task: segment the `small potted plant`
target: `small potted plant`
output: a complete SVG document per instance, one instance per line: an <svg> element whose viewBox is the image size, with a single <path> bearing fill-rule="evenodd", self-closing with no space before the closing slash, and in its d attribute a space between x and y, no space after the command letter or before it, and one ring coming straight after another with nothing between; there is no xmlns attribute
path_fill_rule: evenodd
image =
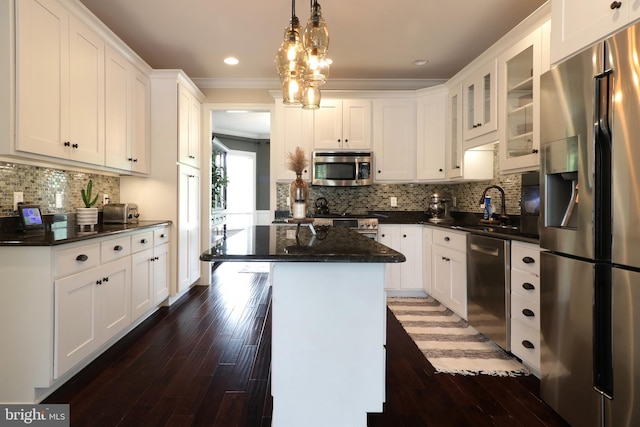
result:
<svg viewBox="0 0 640 427"><path fill-rule="evenodd" d="M98 223L98 208L94 207L98 200L98 195L96 194L93 198L93 183L91 179L87 183L86 189L81 189L81 196L84 206L84 207L76 209L76 221L82 230L85 226L89 226L90 230L93 230L94 225Z"/></svg>

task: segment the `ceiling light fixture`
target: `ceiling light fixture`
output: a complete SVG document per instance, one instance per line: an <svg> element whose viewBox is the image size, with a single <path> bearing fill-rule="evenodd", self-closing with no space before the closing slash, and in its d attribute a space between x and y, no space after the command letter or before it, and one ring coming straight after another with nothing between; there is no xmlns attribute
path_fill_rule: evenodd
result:
<svg viewBox="0 0 640 427"><path fill-rule="evenodd" d="M237 58L233 57L228 57L224 59L224 63L228 65L236 65L240 62L239 61Z"/></svg>
<svg viewBox="0 0 640 427"><path fill-rule="evenodd" d="M281 82L283 97L283 103L293 105L301 104L303 109L318 109L320 104L320 92L319 87L327 81L331 61L327 56L329 44L329 33L319 5L317 0L310 0L311 10L311 15L301 36L299 21L295 13L295 0L292 0L292 14L289 24L285 29L283 41L276 55L276 66Z"/></svg>

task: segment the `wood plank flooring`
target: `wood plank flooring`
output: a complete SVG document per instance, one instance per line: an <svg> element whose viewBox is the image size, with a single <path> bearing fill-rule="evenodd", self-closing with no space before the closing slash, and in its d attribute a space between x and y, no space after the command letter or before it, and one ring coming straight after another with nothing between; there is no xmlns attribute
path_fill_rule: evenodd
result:
<svg viewBox="0 0 640 427"><path fill-rule="evenodd" d="M161 309L42 403L69 403L72 427L93 426L270 426L272 406L269 383L271 335L268 275L263 273L237 273L242 264L224 263L212 272L213 286L195 287L175 305ZM566 426L563 420L538 398L539 383L535 376L508 378L484 376L455 376L436 373L392 314L388 310L387 363L387 400L384 413L368 415L368 427L477 426Z"/></svg>

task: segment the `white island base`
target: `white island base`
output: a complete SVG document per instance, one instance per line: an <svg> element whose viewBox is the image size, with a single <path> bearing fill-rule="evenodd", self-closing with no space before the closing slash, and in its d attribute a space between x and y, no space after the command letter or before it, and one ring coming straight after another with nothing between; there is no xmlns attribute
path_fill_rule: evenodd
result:
<svg viewBox="0 0 640 427"><path fill-rule="evenodd" d="M272 266L272 388L273 404L272 427L350 427L367 426L367 412L382 412L385 398L385 348L386 332L385 263L289 262L274 262Z"/></svg>

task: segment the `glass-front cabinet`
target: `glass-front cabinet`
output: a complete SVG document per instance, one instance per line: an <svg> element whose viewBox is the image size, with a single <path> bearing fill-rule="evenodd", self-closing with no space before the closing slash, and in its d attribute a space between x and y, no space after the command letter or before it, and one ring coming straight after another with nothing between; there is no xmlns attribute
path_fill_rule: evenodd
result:
<svg viewBox="0 0 640 427"><path fill-rule="evenodd" d="M500 169L502 173L511 173L539 169L539 150L540 76L543 71L541 64L542 54L543 28L541 26L504 53L499 59L500 73L499 91L502 111L500 117Z"/></svg>
<svg viewBox="0 0 640 427"><path fill-rule="evenodd" d="M497 99L496 76L497 72L496 59L489 61L485 64L477 69L464 83L464 116L463 120L464 126L464 136L465 142L469 140L496 130L498 125L497 110Z"/></svg>

